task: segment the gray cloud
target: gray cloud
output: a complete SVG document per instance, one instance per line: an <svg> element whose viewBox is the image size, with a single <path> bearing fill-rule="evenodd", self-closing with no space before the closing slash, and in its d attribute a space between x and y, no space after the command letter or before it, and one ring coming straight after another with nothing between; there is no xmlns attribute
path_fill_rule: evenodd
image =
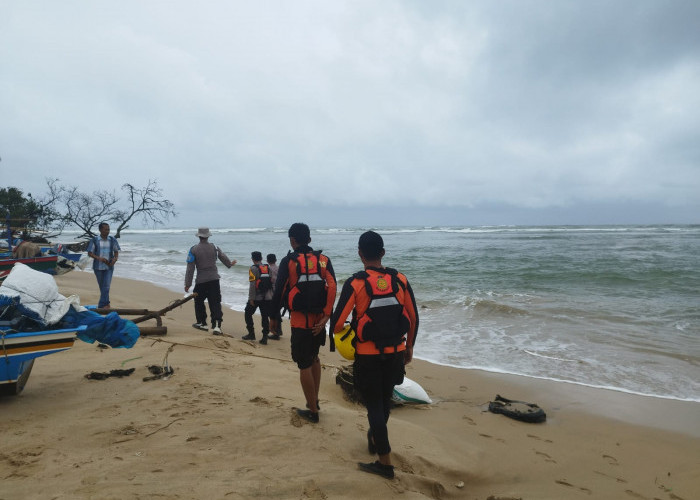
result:
<svg viewBox="0 0 700 500"><path fill-rule="evenodd" d="M38 194L46 177L57 177L87 190L157 179L188 225L204 215L229 225L228 213L267 218L270 225L287 223L291 213L314 218L313 207L324 206L323 214L352 222L384 217L388 223L566 223L645 222L698 222L700 182L700 36L696 27L700 5L691 1L660 2L631 0L615 2L292 2L146 2L6 2L0 22L0 155L11 184Z"/></svg>

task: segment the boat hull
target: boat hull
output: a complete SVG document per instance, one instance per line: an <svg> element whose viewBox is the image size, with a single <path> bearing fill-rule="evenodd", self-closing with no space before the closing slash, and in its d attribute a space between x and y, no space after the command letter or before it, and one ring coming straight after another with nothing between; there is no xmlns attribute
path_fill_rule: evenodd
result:
<svg viewBox="0 0 700 500"><path fill-rule="evenodd" d="M58 257L57 255L51 255L49 256L33 257L29 258L15 259L0 259L0 282L4 281L11 271L14 265L19 262L39 271L48 272L55 270Z"/></svg>
<svg viewBox="0 0 700 500"><path fill-rule="evenodd" d="M70 349L73 345L78 331L86 330L87 326L83 325L77 328L40 331L36 332L2 333L0 340L0 394L17 394L22 391L31 371L35 358Z"/></svg>

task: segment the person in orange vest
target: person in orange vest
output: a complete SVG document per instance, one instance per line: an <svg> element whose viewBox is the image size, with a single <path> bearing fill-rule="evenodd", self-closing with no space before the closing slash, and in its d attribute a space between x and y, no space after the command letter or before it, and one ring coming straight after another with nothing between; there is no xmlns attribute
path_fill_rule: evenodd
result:
<svg viewBox="0 0 700 500"><path fill-rule="evenodd" d="M387 424L389 417L394 386L403 383L406 364L412 360L419 320L414 294L406 276L394 269L382 266L382 262L385 252L383 239L377 232L369 231L359 236L358 253L365 270L357 273L345 282L331 320L331 332L343 331L346 319L352 315L350 324L355 332L355 356L353 368L355 387L363 397L367 410L369 425L367 436L369 453L378 455L378 460L370 463L357 463L361 470L391 479L394 475L394 468L391 461Z"/></svg>
<svg viewBox="0 0 700 500"><path fill-rule="evenodd" d="M307 409L296 409L298 416L314 424L319 421L319 393L321 377L321 366L319 355L320 346L325 345L326 334L326 325L330 317L335 299L337 285L333 268L330 259L320 251L314 251L309 245L311 239L309 227L303 223L293 223L288 230L289 241L293 251L283 258L280 263L271 306L276 310L283 308L290 310L291 342L292 359L296 362L300 372L300 381L306 401ZM272 320L271 325L272 331L277 331L277 320Z"/></svg>
<svg viewBox="0 0 700 500"><path fill-rule="evenodd" d="M248 334L242 337L245 340L255 340L255 336L253 315L259 306L261 318L262 336L259 342L266 346L269 332L269 322L271 301L273 292L272 281L270 274L269 265L262 263L262 254L258 251L252 251L251 256L253 263L249 270L249 291L248 300L244 312L244 317Z"/></svg>

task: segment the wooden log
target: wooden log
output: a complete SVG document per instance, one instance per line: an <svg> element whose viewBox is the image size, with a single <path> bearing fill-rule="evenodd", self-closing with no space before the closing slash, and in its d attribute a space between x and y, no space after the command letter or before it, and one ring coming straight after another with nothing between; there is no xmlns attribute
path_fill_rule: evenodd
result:
<svg viewBox="0 0 700 500"><path fill-rule="evenodd" d="M172 303L168 306L156 312L150 312L136 319L132 320L134 323L138 323L154 318L158 318L173 309L180 306L185 303L194 298L197 294L193 293L189 295Z"/></svg>
<svg viewBox="0 0 700 500"><path fill-rule="evenodd" d="M100 314L105 315L115 311L119 315L142 315L131 322L135 323L140 323L150 319L155 319L157 327L139 327L141 336L158 335L167 335L167 327L162 326L162 320L161 316L165 315L169 311L183 304L196 297L197 293L192 293L186 297L178 300L158 311L150 311L146 309L126 308L98 308L93 310Z"/></svg>
<svg viewBox="0 0 700 500"><path fill-rule="evenodd" d="M160 335L167 335L167 327L159 326L154 327L139 327L139 329L141 336Z"/></svg>
<svg viewBox="0 0 700 500"><path fill-rule="evenodd" d="M139 309L117 308L99 308L94 311L103 314L107 314L111 312L115 312L120 315L144 315L154 312L147 309Z"/></svg>
<svg viewBox="0 0 700 500"><path fill-rule="evenodd" d="M134 315L142 315L138 318L138 321L133 320L132 322L137 323L142 322L148 319L155 319L158 327L162 326L162 321L158 311L150 311L145 309L110 308L99 308L93 310L99 314L106 315L112 312L114 312L121 316Z"/></svg>

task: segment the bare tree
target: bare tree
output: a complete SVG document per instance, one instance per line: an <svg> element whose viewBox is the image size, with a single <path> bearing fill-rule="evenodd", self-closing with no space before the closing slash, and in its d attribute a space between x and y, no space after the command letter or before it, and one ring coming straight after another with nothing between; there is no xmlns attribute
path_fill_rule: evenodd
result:
<svg viewBox="0 0 700 500"><path fill-rule="evenodd" d="M114 191L98 190L90 194L82 192L75 186L67 187L60 185L58 179L46 179L49 192L40 202L47 216L45 224L52 223L54 228L59 228L58 233L67 226L76 226L84 232L77 238L93 238L97 233L97 227L100 222L106 222L117 226L115 237L119 238L122 231L127 228L130 221L135 217L140 216L145 224L160 225L176 214L173 203L164 198L156 180L149 180L145 187L140 188L128 183L123 185L122 189L126 194L126 201L122 202Z"/></svg>
<svg viewBox="0 0 700 500"><path fill-rule="evenodd" d="M98 223L118 220L124 216L122 211L117 208L119 200L115 193L103 190L96 191L89 195L80 191L75 187L65 188L60 199L63 208L62 219L66 225L75 225L84 232L79 237L91 238L97 234L93 231Z"/></svg>
<svg viewBox="0 0 700 500"><path fill-rule="evenodd" d="M66 222L61 214L57 212L56 207L65 194L65 188L59 184L58 178L47 178L46 180L48 191L45 195L36 200L41 208L41 212L36 221L37 229L45 233L45 238L52 238L59 235L66 226Z"/></svg>
<svg viewBox="0 0 700 500"><path fill-rule="evenodd" d="M145 224L161 225L171 217L177 215L173 209L174 205L168 200L163 198L162 191L158 186L156 180L149 180L148 183L144 188L138 188L129 183L123 185L122 190L126 192L130 207L122 212L118 220L119 224L116 231L115 237L119 238L122 230L127 228L130 221L136 216L140 216Z"/></svg>

